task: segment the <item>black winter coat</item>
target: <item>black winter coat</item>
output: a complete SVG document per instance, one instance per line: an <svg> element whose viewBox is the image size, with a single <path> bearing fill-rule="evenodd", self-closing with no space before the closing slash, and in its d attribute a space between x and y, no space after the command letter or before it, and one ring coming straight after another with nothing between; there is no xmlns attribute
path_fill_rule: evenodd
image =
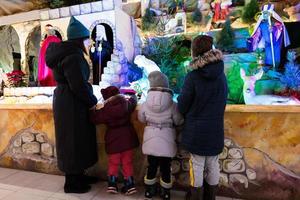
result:
<svg viewBox="0 0 300 200"><path fill-rule="evenodd" d="M193 61L191 66L195 69L187 74L181 93L178 98L178 106L179 110L184 117L184 127L182 135L182 146L191 153L203 156L215 156L222 152L224 145L224 112L226 104L227 94L227 83L224 71L224 64L222 60L222 53L218 50L211 50L203 55L203 56Z"/></svg>
<svg viewBox="0 0 300 200"><path fill-rule="evenodd" d="M56 144L58 162L58 166L60 170L66 173L79 173L95 164L97 161L97 154L96 133L95 126L89 120L89 108L93 107L97 102L96 98L93 94L92 86L88 82L89 75L90 73L88 64L84 57L83 51L75 43L68 41L60 43L54 43L50 44L46 52L46 62L49 67L53 69L54 77L57 83L57 86L54 92L53 103L53 108L55 128Z"/></svg>

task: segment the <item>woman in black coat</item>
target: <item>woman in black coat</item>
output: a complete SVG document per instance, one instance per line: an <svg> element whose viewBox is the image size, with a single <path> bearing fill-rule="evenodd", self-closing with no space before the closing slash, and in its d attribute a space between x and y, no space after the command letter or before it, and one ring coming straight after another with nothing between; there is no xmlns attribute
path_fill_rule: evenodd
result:
<svg viewBox="0 0 300 200"><path fill-rule="evenodd" d="M46 62L49 67L53 69L54 77L57 83L57 86L54 92L53 103L53 107L58 165L59 169L65 173L66 181L65 180L64 191L67 193L83 193L89 191L90 187L88 184L96 181L88 177L83 175L85 169L89 168L97 162L97 154L96 133L95 126L89 120L89 109L94 108L97 103L97 99L93 94L92 86L88 82L90 72L88 63L83 55L87 52L86 47L89 43L89 31L79 21L72 17L69 24L67 31L68 40L64 42L50 44L46 52Z"/></svg>

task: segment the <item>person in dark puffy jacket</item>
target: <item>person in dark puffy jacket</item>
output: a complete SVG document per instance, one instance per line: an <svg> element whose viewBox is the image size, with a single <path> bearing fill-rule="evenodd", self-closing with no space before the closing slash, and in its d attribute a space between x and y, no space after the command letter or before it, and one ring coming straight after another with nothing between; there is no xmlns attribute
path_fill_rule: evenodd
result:
<svg viewBox="0 0 300 200"><path fill-rule="evenodd" d="M191 200L197 200L204 199L209 200L215 199L215 193L219 180L220 174L219 170L218 155L222 152L224 145L224 112L226 104L227 94L227 83L224 71L223 55L221 51L213 48L213 38L205 35L200 35L195 38L192 43L192 61L190 66L194 69L186 75L182 90L178 98L178 108L185 120L182 135L182 144L183 148L190 152L191 156L190 163L190 181L191 189L187 194L186 199ZM203 178L205 179L204 184L204 192L203 189Z"/></svg>
<svg viewBox="0 0 300 200"><path fill-rule="evenodd" d="M137 99L135 95L133 95L127 100L122 94L121 96L118 88L114 86L110 86L106 88L101 90L102 95L104 99L104 105L101 109L97 110L92 110L90 114L90 118L93 123L98 124L105 124L107 128L105 136L105 145L106 151L108 155L108 185L107 192L112 193L118 193L117 180L119 169L120 163L122 166L122 170L124 178L124 186L121 191L127 195L130 195L136 193L136 189L134 184L133 173L133 149L139 146L138 138L135 130L131 122L131 114L135 109L137 103Z"/></svg>
<svg viewBox="0 0 300 200"><path fill-rule="evenodd" d="M150 199L157 194L156 185L157 180L156 177L158 167L161 173L160 185L161 185L161 195L164 200L170 200L170 189L172 188L171 171L171 164L172 158L177 154L176 133L175 127L183 123L183 119L177 108L176 104L173 100L173 91L169 87L168 78L162 73L158 71L154 71L149 74L148 78L150 83L150 89L149 89L146 101L142 104L138 112L138 120L146 124L144 131L142 150L143 154L147 155L148 163L147 173L144 179L144 182L146 186L145 191L145 198Z"/></svg>
<svg viewBox="0 0 300 200"><path fill-rule="evenodd" d="M93 94L92 86L88 82L90 72L88 63L83 55L87 53L86 49L90 42L89 37L90 34L87 28L83 25L74 17L71 17L67 30L67 34L68 40L60 43L51 43L46 51L46 65L52 69L57 86L54 92L53 103L53 110L55 130L55 135L57 155L58 165L59 169L65 173L65 180L64 191L67 193L83 193L91 190L89 185L97 180L93 177L84 176L84 171L95 164L98 159L97 153L96 132L95 126L89 120L89 109L94 107L97 103L97 99Z"/></svg>

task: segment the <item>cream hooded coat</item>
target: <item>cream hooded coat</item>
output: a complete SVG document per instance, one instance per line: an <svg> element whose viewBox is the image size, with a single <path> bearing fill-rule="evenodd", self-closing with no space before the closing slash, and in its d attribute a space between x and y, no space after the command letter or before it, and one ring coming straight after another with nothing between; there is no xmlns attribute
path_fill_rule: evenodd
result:
<svg viewBox="0 0 300 200"><path fill-rule="evenodd" d="M150 88L146 101L141 106L138 112L138 117L139 121L147 124L144 131L142 150L145 155L149 155L161 157L174 157L177 151L176 138L176 133L175 126L179 125L183 123L183 119L178 110L176 103L172 99L172 93L169 89L161 88Z"/></svg>

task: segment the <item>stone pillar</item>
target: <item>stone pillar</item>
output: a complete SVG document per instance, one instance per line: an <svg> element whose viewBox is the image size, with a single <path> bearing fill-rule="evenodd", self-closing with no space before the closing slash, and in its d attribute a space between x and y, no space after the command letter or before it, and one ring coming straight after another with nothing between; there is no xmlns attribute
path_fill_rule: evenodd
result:
<svg viewBox="0 0 300 200"><path fill-rule="evenodd" d="M29 71L27 62L26 53L26 45L27 39L29 35L36 26L40 25L39 21L29 21L31 22L27 22L15 24L12 25L15 29L18 35L20 44L21 62L21 69L24 73L28 74Z"/></svg>

